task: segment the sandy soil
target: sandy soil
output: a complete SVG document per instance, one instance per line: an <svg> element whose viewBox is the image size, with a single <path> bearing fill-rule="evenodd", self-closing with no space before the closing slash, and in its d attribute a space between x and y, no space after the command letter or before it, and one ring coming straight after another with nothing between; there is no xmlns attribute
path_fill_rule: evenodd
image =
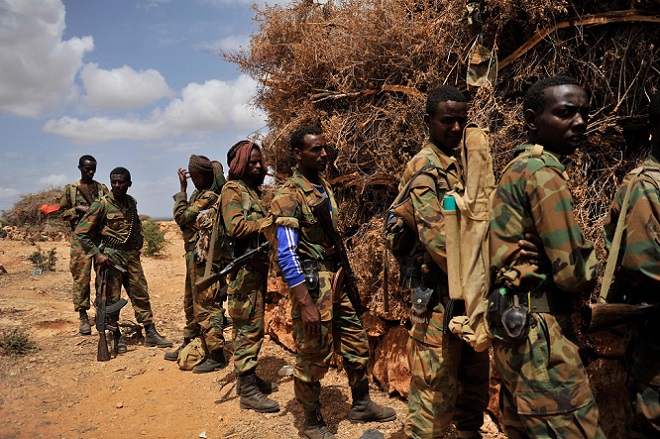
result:
<svg viewBox="0 0 660 439"><path fill-rule="evenodd" d="M197 375L179 370L176 364L162 359L166 350L144 347L140 336L127 340L128 352L107 362L96 362L97 334L94 328L91 337L78 334L78 319L71 303L71 281L68 269L69 242L47 242L37 243L44 252L56 247L58 259L56 270L34 277L32 263L26 259L38 247L27 242L2 239L0 243L0 262L8 272L0 276L0 328L23 327L38 346L34 352L22 357L0 356L0 438L241 438L298 438L303 419L302 408L295 402L291 377L280 377L277 372L282 366L293 363L293 355L272 341L267 339L261 354L258 372L261 377L279 382L281 390L271 396L280 403L280 412L266 415L240 409L235 390L236 378L231 365L231 348L228 342L226 353L230 366L217 372ZM173 224L166 222L168 245L161 256L142 259L149 284L156 325L160 333L179 345L184 321L181 301L184 276L183 244ZM339 438L356 439L369 429L377 429L387 438L404 439L403 426L406 410L406 402L372 388L372 399L395 408L398 420L382 424L352 424L346 419L350 408L350 391L344 374L332 370L323 381L322 410L331 430ZM121 323L135 322L130 303L122 312ZM490 421L485 427L491 438L504 437ZM231 329L225 332L226 340L231 340Z"/></svg>

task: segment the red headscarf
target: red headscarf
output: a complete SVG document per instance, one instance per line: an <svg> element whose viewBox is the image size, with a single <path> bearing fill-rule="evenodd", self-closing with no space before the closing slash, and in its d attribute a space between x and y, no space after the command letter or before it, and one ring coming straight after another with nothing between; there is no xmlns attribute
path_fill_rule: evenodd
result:
<svg viewBox="0 0 660 439"><path fill-rule="evenodd" d="M256 148L257 150L261 151L258 145L252 142L246 140L242 140L234 145L229 151L227 155L229 165L228 180L238 180L247 172L251 151ZM267 171L267 165L263 153L261 163L263 169Z"/></svg>

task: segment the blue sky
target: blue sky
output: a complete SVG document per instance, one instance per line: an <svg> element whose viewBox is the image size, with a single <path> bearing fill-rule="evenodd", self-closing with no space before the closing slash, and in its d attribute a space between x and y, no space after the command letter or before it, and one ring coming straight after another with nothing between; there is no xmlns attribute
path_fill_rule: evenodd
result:
<svg viewBox="0 0 660 439"><path fill-rule="evenodd" d="M171 217L172 195L179 190L177 168L186 167L191 154L201 154L221 161L226 166L226 152L233 143L256 131L265 132L265 114L250 105L257 83L218 56L219 51L245 47L255 29L253 3L265 3L248 0L0 0L0 210L9 210L21 195L59 186L81 178L76 165L81 154L91 154L98 160L96 179L109 185L109 171L117 166L124 166L132 172L133 187L128 192L137 198L140 213L159 218ZM193 187L189 181L189 196Z"/></svg>

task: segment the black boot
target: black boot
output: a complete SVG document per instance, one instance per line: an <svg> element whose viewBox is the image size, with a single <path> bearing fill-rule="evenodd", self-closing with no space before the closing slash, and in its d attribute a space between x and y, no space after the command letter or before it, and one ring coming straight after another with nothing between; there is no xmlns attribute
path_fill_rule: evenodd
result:
<svg viewBox="0 0 660 439"><path fill-rule="evenodd" d="M144 326L146 335L144 345L147 347L151 347L168 348L173 346L173 343L163 337L157 332L154 323L145 323Z"/></svg>
<svg viewBox="0 0 660 439"><path fill-rule="evenodd" d="M191 340L188 338L184 337L183 342L175 351L166 353L164 356L164 359L170 361L177 361L180 350L189 344Z"/></svg>
<svg viewBox="0 0 660 439"><path fill-rule="evenodd" d="M275 382L266 381L261 378L255 374L256 378L256 384L260 391L264 394L270 394L278 391L280 386ZM241 380L237 380L236 389L237 395L241 396L240 395L241 385Z"/></svg>
<svg viewBox="0 0 660 439"><path fill-rule="evenodd" d="M79 312L80 325L79 328L79 333L83 335L91 335L91 328L88 317L87 312L87 310L82 308L78 310Z"/></svg>
<svg viewBox="0 0 660 439"><path fill-rule="evenodd" d="M243 409L249 409L254 410L260 413L267 413L280 411L278 402L268 398L261 392L257 385L256 375L252 372L245 375L240 375L238 378L239 385L236 386L240 388L240 407Z"/></svg>
<svg viewBox="0 0 660 439"><path fill-rule="evenodd" d="M223 348L212 351L211 353L203 362L193 367L192 372L197 374L202 373L206 373L221 369L227 366L225 361Z"/></svg>
<svg viewBox="0 0 660 439"><path fill-rule="evenodd" d="M373 422L371 421L382 422L391 421L396 419L396 412L391 408L378 405L370 399L369 392L369 385L367 379L359 380L357 385L351 388L353 402L349 417L352 422Z"/></svg>
<svg viewBox="0 0 660 439"><path fill-rule="evenodd" d="M117 330L113 331L113 349L116 354L123 354L127 352L127 346L124 341L121 335L121 330L120 332L119 327L117 327Z"/></svg>
<svg viewBox="0 0 660 439"><path fill-rule="evenodd" d="M303 434L310 439L336 439L332 432L328 429L327 425L323 419L319 408L311 410L304 409L305 421L303 428Z"/></svg>

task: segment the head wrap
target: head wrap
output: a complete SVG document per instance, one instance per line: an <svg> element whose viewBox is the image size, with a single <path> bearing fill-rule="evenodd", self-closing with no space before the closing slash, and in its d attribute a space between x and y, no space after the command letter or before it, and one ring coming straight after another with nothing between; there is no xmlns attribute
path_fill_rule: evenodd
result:
<svg viewBox="0 0 660 439"><path fill-rule="evenodd" d="M188 167L188 172L195 171L205 174L209 173L212 177L214 174L214 170L213 166L211 162L207 157L195 155L194 154L190 156Z"/></svg>
<svg viewBox="0 0 660 439"><path fill-rule="evenodd" d="M227 154L227 161L229 164L229 171L228 176L229 180L236 180L242 178L246 171L247 171L251 152L254 148L260 149L258 145L247 140L243 140L232 146ZM267 168L265 161L262 154L262 160L261 164L265 171Z"/></svg>

